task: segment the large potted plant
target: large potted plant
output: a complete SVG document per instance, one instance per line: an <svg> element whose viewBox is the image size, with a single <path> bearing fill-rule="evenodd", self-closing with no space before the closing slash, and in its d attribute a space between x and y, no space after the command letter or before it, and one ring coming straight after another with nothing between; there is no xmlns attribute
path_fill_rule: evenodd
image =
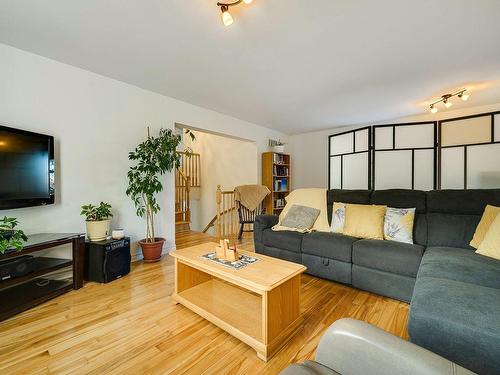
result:
<svg viewBox="0 0 500 375"><path fill-rule="evenodd" d="M152 262L160 260L165 239L155 235L155 215L160 211L160 207L156 199L156 194L164 189L159 177L167 173L180 166L180 156L177 151L178 147L182 144L181 136L176 134L170 129L160 129L158 136L150 136L148 127L148 136L146 140L138 145L134 151L129 153L129 160L136 162L129 170L128 175L129 184L126 193L133 201L135 205L137 215L146 219L146 237L139 241L145 261ZM192 153L190 149L186 147L185 151L188 155ZM194 135L188 130L186 132L194 140Z"/></svg>
<svg viewBox="0 0 500 375"><path fill-rule="evenodd" d="M86 220L87 237L93 242L98 241L102 241L106 239L109 235L110 227L110 218L114 216L111 212L112 206L108 203L104 202L100 202L99 206L95 206L91 204L83 205L81 208L81 215L85 216Z"/></svg>
<svg viewBox="0 0 500 375"><path fill-rule="evenodd" d="M14 249L18 251L22 250L23 246L23 242L27 241L27 237L22 230L15 229L18 224L17 218L4 217L3 219L0 219L0 254L4 254L7 250Z"/></svg>

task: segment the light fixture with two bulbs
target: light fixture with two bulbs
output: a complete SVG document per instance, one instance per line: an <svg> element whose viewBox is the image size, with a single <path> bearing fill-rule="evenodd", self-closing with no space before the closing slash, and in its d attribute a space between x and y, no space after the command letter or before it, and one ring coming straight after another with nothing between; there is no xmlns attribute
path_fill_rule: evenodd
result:
<svg viewBox="0 0 500 375"><path fill-rule="evenodd" d="M216 6L220 7L222 13L221 15L224 26L229 26L233 24L234 20L229 10L230 7L237 5L243 2L248 5L252 3L254 1L252 0L236 0L236 1L229 3L224 3L218 2Z"/></svg>
<svg viewBox="0 0 500 375"><path fill-rule="evenodd" d="M430 111L434 114L438 112L437 104L442 102L446 108L450 108L453 104L450 100L452 97L456 96L462 100L462 101L466 101L469 99L470 95L471 94L467 93L467 89L462 89L450 94L448 94L442 95L440 99L430 104Z"/></svg>

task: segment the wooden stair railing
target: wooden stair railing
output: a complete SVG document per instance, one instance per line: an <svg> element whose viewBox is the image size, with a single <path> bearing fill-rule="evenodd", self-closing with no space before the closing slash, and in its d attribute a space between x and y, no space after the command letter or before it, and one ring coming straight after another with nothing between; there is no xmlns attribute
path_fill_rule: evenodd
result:
<svg viewBox="0 0 500 375"><path fill-rule="evenodd" d="M176 173L175 196L175 213L176 231L190 230L190 223L191 219L190 214L190 181L189 176L184 175L182 171L178 170Z"/></svg>
<svg viewBox="0 0 500 375"><path fill-rule="evenodd" d="M221 239L226 238L235 240L238 232L238 218L236 206L234 190L232 191L222 191L220 185L218 185L216 193L216 201L217 217L216 221L217 225L216 233L218 238Z"/></svg>
<svg viewBox="0 0 500 375"><path fill-rule="evenodd" d="M176 232L190 230L191 215L190 206L190 189L193 187L201 187L200 154L196 153L178 152L180 159L180 166L176 169L175 176L175 212Z"/></svg>
<svg viewBox="0 0 500 375"><path fill-rule="evenodd" d="M209 229L216 225L218 217L217 213L206 226L203 230L202 233L206 233ZM225 211L220 213L220 215L224 215L229 213L231 210L235 210L237 208L235 207L233 208L231 208Z"/></svg>
<svg viewBox="0 0 500 375"><path fill-rule="evenodd" d="M201 187L201 156L197 153L177 152L178 155L180 155L180 166L178 169L184 176L188 176L190 183L190 187Z"/></svg>
<svg viewBox="0 0 500 375"><path fill-rule="evenodd" d="M235 200L234 191L222 191L219 184L216 191L216 214L201 232L206 233L211 227L216 226L216 236L220 239L225 238L234 240L236 238L238 231L238 214Z"/></svg>

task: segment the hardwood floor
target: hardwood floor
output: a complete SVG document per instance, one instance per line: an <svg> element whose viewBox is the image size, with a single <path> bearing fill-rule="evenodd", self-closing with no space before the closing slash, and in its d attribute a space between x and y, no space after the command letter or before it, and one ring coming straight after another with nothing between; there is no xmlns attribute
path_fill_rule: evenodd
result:
<svg viewBox="0 0 500 375"><path fill-rule="evenodd" d="M173 290L173 260L168 256L159 263L134 263L130 275L109 284L87 283L80 291L74 291L0 323L0 374L244 374L275 374L291 363L313 358L316 346L324 330L338 318L352 317L366 321L407 339L407 304L306 275L302 276L302 293L301 310L305 318L304 326L279 353L266 364L258 359L254 350L180 305L174 305L170 297ZM177 246L180 248L213 240L211 236L186 231L177 235ZM248 250L253 248L252 235L247 233L240 246Z"/></svg>

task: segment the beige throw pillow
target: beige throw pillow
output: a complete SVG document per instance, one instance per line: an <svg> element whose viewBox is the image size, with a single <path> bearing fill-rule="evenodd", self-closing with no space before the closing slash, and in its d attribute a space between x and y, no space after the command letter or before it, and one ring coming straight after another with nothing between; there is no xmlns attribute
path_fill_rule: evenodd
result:
<svg viewBox="0 0 500 375"><path fill-rule="evenodd" d="M492 205L487 205L485 209L481 219L477 227L472 240L471 239L470 246L478 249L486 234L490 226L500 212L500 207L490 206Z"/></svg>
<svg viewBox="0 0 500 375"><path fill-rule="evenodd" d="M302 230L296 229L296 231L305 232L311 231L329 232L330 228L329 227L327 212L327 206L326 189L318 188L305 188L303 189L297 189L291 192L285 199L287 203L283 210L279 216L279 223L271 229L275 231L283 231L290 230L290 228L282 226L282 223L288 212L294 204L318 209L320 212L313 226L310 230Z"/></svg>
<svg viewBox="0 0 500 375"><path fill-rule="evenodd" d="M346 216L343 234L359 238L384 240L384 219L387 206L380 205L369 205L347 204L346 207Z"/></svg>
<svg viewBox="0 0 500 375"><path fill-rule="evenodd" d="M476 253L496 259L500 260L500 214L498 214L491 224L484 238L476 252Z"/></svg>

